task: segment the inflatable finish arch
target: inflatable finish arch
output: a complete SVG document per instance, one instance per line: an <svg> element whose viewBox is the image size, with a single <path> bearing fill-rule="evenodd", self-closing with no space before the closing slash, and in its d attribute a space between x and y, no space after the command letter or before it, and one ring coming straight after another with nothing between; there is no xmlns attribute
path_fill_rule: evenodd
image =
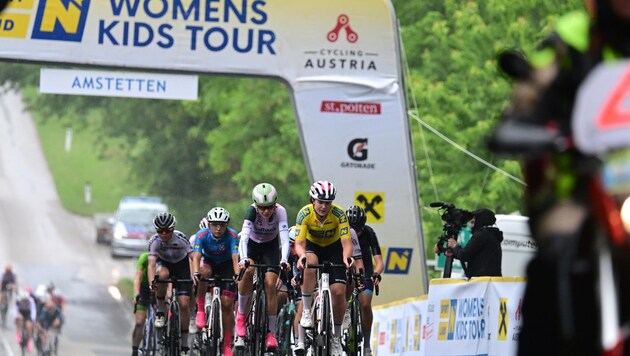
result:
<svg viewBox="0 0 630 356"><path fill-rule="evenodd" d="M428 285L415 175L415 162L409 133L396 18L389 0L60 0L23 0L11 2L0 16L0 58L43 63L60 63L111 68L209 74L216 73L279 78L289 84L292 91L303 150L311 178L332 180L339 189L337 203L343 206L357 204L366 208L369 223L377 232L382 245L386 271L381 297L374 299L378 303L425 293Z"/></svg>

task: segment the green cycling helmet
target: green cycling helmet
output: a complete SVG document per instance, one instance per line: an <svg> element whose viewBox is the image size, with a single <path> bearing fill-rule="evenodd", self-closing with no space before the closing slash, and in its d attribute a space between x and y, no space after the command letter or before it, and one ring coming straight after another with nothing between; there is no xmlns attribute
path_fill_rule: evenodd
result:
<svg viewBox="0 0 630 356"><path fill-rule="evenodd" d="M252 199L256 206L271 206L277 203L277 192L274 186L268 183L261 183L254 187L252 194Z"/></svg>

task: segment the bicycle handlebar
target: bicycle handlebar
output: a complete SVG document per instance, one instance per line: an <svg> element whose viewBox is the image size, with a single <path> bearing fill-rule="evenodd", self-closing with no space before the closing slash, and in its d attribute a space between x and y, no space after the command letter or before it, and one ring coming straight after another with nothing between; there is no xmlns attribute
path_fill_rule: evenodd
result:
<svg viewBox="0 0 630 356"><path fill-rule="evenodd" d="M244 263L245 268L241 269L238 275L237 279L238 281L242 280L243 275L246 270L250 267L261 268L278 268L282 270L282 266L278 264L279 265L266 264L262 264L250 263L247 259Z"/></svg>

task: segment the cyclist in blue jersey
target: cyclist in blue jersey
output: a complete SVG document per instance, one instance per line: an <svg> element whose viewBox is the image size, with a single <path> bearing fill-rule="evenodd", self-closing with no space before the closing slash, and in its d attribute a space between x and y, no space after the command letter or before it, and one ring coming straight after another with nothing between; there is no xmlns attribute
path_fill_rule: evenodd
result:
<svg viewBox="0 0 630 356"><path fill-rule="evenodd" d="M171 275L180 280L186 280L191 278L190 260L193 254L193 250L186 236L182 232L175 230L176 220L172 214L164 212L157 215L154 220L154 226L157 232L149 239L149 252L147 273L150 283L158 276L160 280L169 279ZM165 326L165 319L167 284L158 284L155 293L157 310L155 320L155 326L161 328ZM189 306L191 290L191 284L186 282L177 282L178 295L177 299L180 306L181 320L189 320ZM190 323L181 323L181 339L182 351L186 352L190 350L188 340L189 332L188 327ZM154 287L150 284L150 290Z"/></svg>
<svg viewBox="0 0 630 356"><path fill-rule="evenodd" d="M230 219L229 211L221 207L215 207L208 212L207 217L209 228L205 228L197 232L194 247L192 269L197 285L197 305L196 326L201 329L205 323L205 317L204 301L207 283L200 281L200 277L209 278L217 275L223 278L234 278L235 272L238 268L238 231L228 226ZM233 336L234 322L234 301L236 294L235 287L232 285L223 289L221 299L224 336L223 355L232 356L231 340Z"/></svg>

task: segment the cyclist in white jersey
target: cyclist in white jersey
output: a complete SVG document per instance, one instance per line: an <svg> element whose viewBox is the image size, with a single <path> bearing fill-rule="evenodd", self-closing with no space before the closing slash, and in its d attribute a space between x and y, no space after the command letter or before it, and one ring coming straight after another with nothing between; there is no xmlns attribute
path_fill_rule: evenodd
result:
<svg viewBox="0 0 630 356"><path fill-rule="evenodd" d="M281 265L288 270L289 245L288 222L286 209L281 205L277 203L277 189L269 183L260 183L252 190L252 197L253 203L247 209L240 236L239 251L239 267L244 270L246 262L271 265ZM265 287L269 319L266 341L267 349L277 349L278 345L275 335L275 330L277 314L277 296L276 285L280 268L268 268L265 277ZM236 320L236 335L241 338L246 335L245 322L248 304L253 291L253 284L254 268L247 268L238 286L239 305ZM280 238L281 249L278 248Z"/></svg>
<svg viewBox="0 0 630 356"><path fill-rule="evenodd" d="M149 239L149 249L148 278L151 290L153 287L151 283L158 275L160 280L167 279L172 275L182 280L191 278L190 260L192 259L193 250L185 234L175 229L176 219L172 214L165 212L157 215L154 220L154 226L157 232ZM177 288L181 314L179 320L189 320L189 304L192 283L177 282ZM157 309L155 321L155 326L159 328L164 327L166 306L165 301L167 284L158 284L155 292ZM182 351L186 352L190 349L188 341L188 323L184 322L181 326Z"/></svg>

